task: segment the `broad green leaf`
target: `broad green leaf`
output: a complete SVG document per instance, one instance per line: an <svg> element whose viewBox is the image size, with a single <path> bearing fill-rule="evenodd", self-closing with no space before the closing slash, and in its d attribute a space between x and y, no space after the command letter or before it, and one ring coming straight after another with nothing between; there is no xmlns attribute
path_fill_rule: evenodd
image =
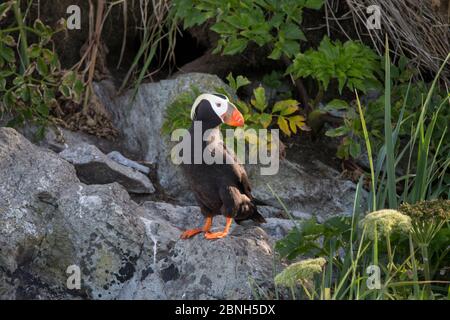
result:
<svg viewBox="0 0 450 320"><path fill-rule="evenodd" d="M259 87L255 89L253 93L254 95L254 99L251 100L252 105L257 109L260 111L264 111L267 106L265 94L265 89L261 86L259 86Z"/></svg>
<svg viewBox="0 0 450 320"><path fill-rule="evenodd" d="M292 106L289 106L281 111L281 115L284 116L290 115L297 111L298 111L298 106L294 105L290 105Z"/></svg>
<svg viewBox="0 0 450 320"><path fill-rule="evenodd" d="M238 89L251 83L251 81L247 78L241 75L239 75L236 79L236 85L237 89Z"/></svg>
<svg viewBox="0 0 450 320"><path fill-rule="evenodd" d="M360 155L361 151L361 147L359 143L358 143L353 140L350 142L349 149L349 153L352 158L356 158Z"/></svg>
<svg viewBox="0 0 450 320"><path fill-rule="evenodd" d="M348 127L344 126L340 126L340 127L326 131L325 135L331 137L335 137L342 136L348 133L349 131Z"/></svg>
<svg viewBox="0 0 450 320"><path fill-rule="evenodd" d="M48 73L48 66L44 60L43 58L39 57L37 60L37 65L36 63L37 70L39 73L41 75L45 77Z"/></svg>
<svg viewBox="0 0 450 320"><path fill-rule="evenodd" d="M343 100L339 99L334 99L328 103L324 109L327 111L336 110L345 110L349 109L349 106L347 102Z"/></svg>
<svg viewBox="0 0 450 320"><path fill-rule="evenodd" d="M281 26L280 31L281 32L283 33L285 38L287 39L294 40L301 40L306 41L306 38L299 26L293 23L286 23Z"/></svg>
<svg viewBox="0 0 450 320"><path fill-rule="evenodd" d="M15 61L15 57L13 49L3 46L0 42L0 55L5 61L10 62L10 63Z"/></svg>
<svg viewBox="0 0 450 320"><path fill-rule="evenodd" d="M235 91L233 92L237 92L238 89L251 83L247 78L241 75L240 75L236 78L233 77L232 73L229 73L227 77L226 78L230 87Z"/></svg>
<svg viewBox="0 0 450 320"><path fill-rule="evenodd" d="M267 113L264 113L260 115L260 122L262 125L265 130L271 124L272 120L272 115Z"/></svg>
<svg viewBox="0 0 450 320"><path fill-rule="evenodd" d="M230 40L230 41L226 43L223 49L223 54L226 55L233 55L239 53L240 53L245 50L246 47L248 42L246 39L240 38L235 38Z"/></svg>
<svg viewBox="0 0 450 320"><path fill-rule="evenodd" d="M222 21L223 22L219 22L213 25L210 29L211 30L219 34L231 34L235 33L232 31L234 31L232 27L226 23Z"/></svg>
<svg viewBox="0 0 450 320"><path fill-rule="evenodd" d="M272 112L282 112L282 111L291 107L296 107L298 111L298 101L291 99L287 99L289 100L284 100L276 102L273 107Z"/></svg>
<svg viewBox="0 0 450 320"><path fill-rule="evenodd" d="M282 55L282 51L279 47L275 47L271 53L268 57L269 59L276 60L280 59L281 55Z"/></svg>

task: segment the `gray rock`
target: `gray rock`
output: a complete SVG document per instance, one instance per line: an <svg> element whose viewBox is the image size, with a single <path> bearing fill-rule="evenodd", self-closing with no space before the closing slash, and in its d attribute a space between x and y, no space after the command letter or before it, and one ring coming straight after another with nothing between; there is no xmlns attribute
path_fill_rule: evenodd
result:
<svg viewBox="0 0 450 320"><path fill-rule="evenodd" d="M54 153L34 146L13 129L0 128L0 174L2 178L0 189L0 297L33 299L46 298L114 298L127 280L134 274L136 261L141 257L143 248L145 231L137 216L139 207L129 199L127 192L118 184L86 186L78 181L74 167ZM65 286L68 277L67 268L72 265L80 266L82 286L80 290L70 290Z"/></svg>
<svg viewBox="0 0 450 320"><path fill-rule="evenodd" d="M150 173L150 168L147 167L138 163L138 162L131 160L123 156L120 152L116 151L113 151L109 153L108 152L107 157L110 159L122 165L136 170L147 175Z"/></svg>
<svg viewBox="0 0 450 320"><path fill-rule="evenodd" d="M275 207L281 207L281 205L268 186L270 186L276 195L287 208L292 212L298 211L312 215L322 220L335 215L351 215L353 210L353 205L356 186L353 182L341 179L337 171L318 161L314 161L313 166L309 163L307 171L301 164L291 162L287 160L281 160L279 171L276 175L271 176L267 175L260 175L259 166L252 165L246 166L247 172L252 183L252 192L255 197Z"/></svg>
<svg viewBox="0 0 450 320"><path fill-rule="evenodd" d="M47 148L58 153L69 147L72 147L81 143L85 143L94 145L106 154L114 150L124 151L119 139L116 139L115 141L99 137L79 131L72 131L58 126L50 125L46 130L44 136L38 140L37 133L39 127L31 123L27 123L25 126L15 129L33 143L39 146ZM125 155L129 157L135 155L129 154ZM0 126L2 126L1 122L0 120Z"/></svg>
<svg viewBox="0 0 450 320"><path fill-rule="evenodd" d="M253 290L257 290L256 286L252 286L254 281L264 291L273 290L272 272L273 258L272 248L265 232L257 228L236 232L239 227L235 227L227 238L211 241L207 240L201 235L185 240L178 239L183 229L196 226L191 224L186 225L180 230L157 217L157 212L149 210L147 205L147 214L141 219L147 223L147 235L153 245L156 259L141 266L140 271L124 287L119 298L136 299L254 299ZM155 208L165 205L155 203ZM175 210L181 210L181 206Z"/></svg>
<svg viewBox="0 0 450 320"><path fill-rule="evenodd" d="M116 91L111 82L104 81L96 84L95 89L100 98L113 115L113 121L124 137L128 148L131 152L143 155L144 160L157 164L159 181L165 192L181 204L186 205L195 205L196 203L179 168L172 164L170 157L170 150L173 145L168 138L161 136L161 127L163 123L166 109L179 94L187 90L193 85L197 86L201 91L210 91L218 87L227 87L220 79L213 75L193 73L179 76L175 79L165 80L155 83L142 84L137 92L136 97L132 100L133 91L126 92L123 96L115 97ZM285 160L280 162L280 169L277 175L266 176L260 175L260 166L247 166L255 196L278 208L282 207L266 184L270 185L290 211L299 211L314 215L322 220L334 215L351 214L356 186L351 182L340 179L338 172L318 161L313 164L306 165Z"/></svg>
<svg viewBox="0 0 450 320"><path fill-rule="evenodd" d="M214 241L205 240L201 235L189 240L178 239L182 231L202 223L202 217L197 207L185 207L155 202L148 202L141 206L132 201L124 188L117 183L102 185L85 185L78 180L74 167L54 152L33 145L13 129L0 128L0 175L2 179L0 190L0 299L197 299L252 299L256 290L261 297L267 295L273 288L272 274L273 268L272 238L262 228L255 226L244 227L235 225L229 237ZM68 266L79 266L81 273L81 289L67 289ZM216 228L223 228L224 218L215 218Z"/></svg>
<svg viewBox="0 0 450 320"><path fill-rule="evenodd" d="M100 151L96 146L82 143L73 147L69 147L60 153L60 156L75 166L77 174L81 181L87 184L105 184L117 182L126 188L130 193L145 194L155 193L155 189L149 178L140 172L128 167L122 165L112 160Z"/></svg>

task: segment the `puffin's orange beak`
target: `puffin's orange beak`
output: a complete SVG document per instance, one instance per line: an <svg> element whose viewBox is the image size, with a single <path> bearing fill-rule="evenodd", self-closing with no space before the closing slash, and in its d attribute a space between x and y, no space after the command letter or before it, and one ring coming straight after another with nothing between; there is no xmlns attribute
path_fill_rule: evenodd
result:
<svg viewBox="0 0 450 320"><path fill-rule="evenodd" d="M244 125L244 118L240 111L232 104L228 102L228 109L223 118L224 122L225 123L231 126L238 127L240 127Z"/></svg>

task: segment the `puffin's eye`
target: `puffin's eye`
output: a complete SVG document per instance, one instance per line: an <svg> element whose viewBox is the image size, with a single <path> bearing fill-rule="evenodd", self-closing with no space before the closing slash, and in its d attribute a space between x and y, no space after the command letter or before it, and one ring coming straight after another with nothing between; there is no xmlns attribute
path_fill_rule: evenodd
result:
<svg viewBox="0 0 450 320"><path fill-rule="evenodd" d="M216 106L220 108L222 107L222 104L220 103L216 103Z"/></svg>

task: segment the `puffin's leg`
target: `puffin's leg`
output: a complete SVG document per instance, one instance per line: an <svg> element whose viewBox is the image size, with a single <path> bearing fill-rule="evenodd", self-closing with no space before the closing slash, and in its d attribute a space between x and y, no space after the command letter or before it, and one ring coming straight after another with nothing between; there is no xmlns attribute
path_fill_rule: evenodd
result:
<svg viewBox="0 0 450 320"><path fill-rule="evenodd" d="M232 223L232 219L231 217L227 217L226 220L226 225L223 231L221 232L213 232L215 233L207 232L205 234L205 238L209 240L224 238L228 233L230 229Z"/></svg>
<svg viewBox="0 0 450 320"><path fill-rule="evenodd" d="M212 217L206 217L205 223L203 227L202 228L198 228L187 230L181 234L180 238L185 239L187 239L194 236L195 235L202 232L207 232L210 230L212 223Z"/></svg>

